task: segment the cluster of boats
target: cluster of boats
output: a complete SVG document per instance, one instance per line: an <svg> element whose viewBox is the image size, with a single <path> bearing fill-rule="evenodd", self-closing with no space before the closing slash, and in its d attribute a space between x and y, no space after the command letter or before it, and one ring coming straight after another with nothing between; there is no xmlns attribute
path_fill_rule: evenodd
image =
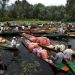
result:
<svg viewBox="0 0 75 75"><path fill-rule="evenodd" d="M43 24L39 25L35 25L25 26L22 24L17 25L19 24L15 25L13 25L9 23L8 25L8 23L2 26L0 26L0 35L14 35L12 34L16 35L20 35L19 34L24 32L30 34L34 34L36 36L40 36L51 37L55 37L53 38L58 37L74 37L75 35L75 31L74 27L69 25L63 24L64 25L60 24L55 24L43 25L45 24L41 25ZM11 31L11 32L10 33L10 31Z"/></svg>

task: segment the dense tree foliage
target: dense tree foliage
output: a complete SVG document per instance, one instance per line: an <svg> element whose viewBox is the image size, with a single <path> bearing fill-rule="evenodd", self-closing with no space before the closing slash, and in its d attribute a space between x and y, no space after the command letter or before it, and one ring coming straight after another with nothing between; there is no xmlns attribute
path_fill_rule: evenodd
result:
<svg viewBox="0 0 75 75"><path fill-rule="evenodd" d="M68 21L75 21L75 0L67 0L66 8L67 18Z"/></svg>
<svg viewBox="0 0 75 75"><path fill-rule="evenodd" d="M8 1L10 0L0 0L0 19L5 17L6 15L5 16L6 10L7 9L5 9Z"/></svg>
<svg viewBox="0 0 75 75"><path fill-rule="evenodd" d="M67 4L64 6L60 5L62 6L44 6L44 5L40 3L33 5L29 4L26 0L19 1L21 0L16 0L15 3L9 6L7 6L7 2L10 0L0 0L0 19L1 21L8 20L24 19L34 19L47 20L62 21L74 21L75 19L75 14L74 16L75 10L75 0L67 0Z"/></svg>

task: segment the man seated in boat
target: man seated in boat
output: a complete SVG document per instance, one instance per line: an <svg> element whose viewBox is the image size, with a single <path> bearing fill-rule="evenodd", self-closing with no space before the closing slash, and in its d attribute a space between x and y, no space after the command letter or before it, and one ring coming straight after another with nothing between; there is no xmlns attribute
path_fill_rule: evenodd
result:
<svg viewBox="0 0 75 75"><path fill-rule="evenodd" d="M65 31L62 25L59 29L58 27L58 33L60 34L64 34Z"/></svg>
<svg viewBox="0 0 75 75"><path fill-rule="evenodd" d="M19 29L18 25L15 29L17 32Z"/></svg>
<svg viewBox="0 0 75 75"><path fill-rule="evenodd" d="M4 31L4 27L2 26L0 26L0 32L3 32Z"/></svg>
<svg viewBox="0 0 75 75"><path fill-rule="evenodd" d="M65 50L64 50L63 54L64 52L64 59L70 61L72 60L72 55L75 54L75 50L74 52L71 48L71 45L68 45L68 48Z"/></svg>
<svg viewBox="0 0 75 75"><path fill-rule="evenodd" d="M25 28L26 27L22 25L21 27L23 31Z"/></svg>
<svg viewBox="0 0 75 75"><path fill-rule="evenodd" d="M57 50L57 52L54 57L52 57L55 64L59 64L62 63L63 58L64 60L64 56L63 51L62 53L59 47Z"/></svg>
<svg viewBox="0 0 75 75"><path fill-rule="evenodd" d="M16 48L21 44L17 43L18 41L16 37L13 37L12 41L11 42L11 47L14 47Z"/></svg>

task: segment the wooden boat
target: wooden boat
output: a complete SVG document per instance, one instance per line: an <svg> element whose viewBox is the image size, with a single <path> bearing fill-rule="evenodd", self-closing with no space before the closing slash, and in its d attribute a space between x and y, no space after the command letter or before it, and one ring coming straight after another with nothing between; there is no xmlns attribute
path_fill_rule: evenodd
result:
<svg viewBox="0 0 75 75"><path fill-rule="evenodd" d="M75 32L69 32L69 36L74 37L75 37Z"/></svg>
<svg viewBox="0 0 75 75"><path fill-rule="evenodd" d="M64 60L65 63L69 68L74 75L75 73L75 60L71 61L68 61ZM42 47L50 52L52 52L56 53L57 51L54 49L53 49L46 47L42 46Z"/></svg>
<svg viewBox="0 0 75 75"><path fill-rule="evenodd" d="M0 37L1 40L2 38L3 42L2 43L0 39L0 49L1 48L8 50L13 51L19 50L17 48L13 47L10 46L10 42L12 41L9 41L9 40L2 37Z"/></svg>
<svg viewBox="0 0 75 75"><path fill-rule="evenodd" d="M67 38L68 37L75 38L75 34L70 34L75 32L70 32L67 34L60 34L54 33L56 34L52 33L54 34L46 33L40 33L36 32L38 33L30 33L33 35L37 37L41 36L50 38L55 39Z"/></svg>
<svg viewBox="0 0 75 75"><path fill-rule="evenodd" d="M54 69L56 70L54 71L60 71L65 73L69 71L69 68L67 67L68 66L63 63L57 65L52 62L49 61L41 58L39 57L41 59L47 63ZM25 47L27 47L25 43L23 40L22 43ZM50 57L49 59L51 59ZM29 48L27 48L27 49L28 49ZM51 55L51 54L50 53L50 55Z"/></svg>
<svg viewBox="0 0 75 75"><path fill-rule="evenodd" d="M58 38L69 37L69 35L67 34L60 34L54 33L56 34L52 33L54 34L46 33L33 33L33 35L37 37L40 36L51 38Z"/></svg>
<svg viewBox="0 0 75 75"><path fill-rule="evenodd" d="M0 36L5 36L10 35L8 36L13 35L18 35L22 33L23 32L17 31L6 31L4 32L0 32Z"/></svg>

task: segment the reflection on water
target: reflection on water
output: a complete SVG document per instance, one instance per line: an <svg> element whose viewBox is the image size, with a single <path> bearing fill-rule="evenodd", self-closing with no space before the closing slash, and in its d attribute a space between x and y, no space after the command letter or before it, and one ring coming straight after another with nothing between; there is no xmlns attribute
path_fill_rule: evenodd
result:
<svg viewBox="0 0 75 75"><path fill-rule="evenodd" d="M38 58L34 55L28 52L26 48L21 44L19 48L18 47L19 51L15 53L15 58L14 56L14 52L11 52L6 50L0 49L0 51L1 57L4 63L7 67L7 72L5 72L9 75L54 75L54 74L50 66L46 63ZM71 44L73 49L74 47L75 49L74 43L75 45L75 40L73 39L68 39L68 42L64 41L65 42L61 41L57 41L55 42L66 44Z"/></svg>

